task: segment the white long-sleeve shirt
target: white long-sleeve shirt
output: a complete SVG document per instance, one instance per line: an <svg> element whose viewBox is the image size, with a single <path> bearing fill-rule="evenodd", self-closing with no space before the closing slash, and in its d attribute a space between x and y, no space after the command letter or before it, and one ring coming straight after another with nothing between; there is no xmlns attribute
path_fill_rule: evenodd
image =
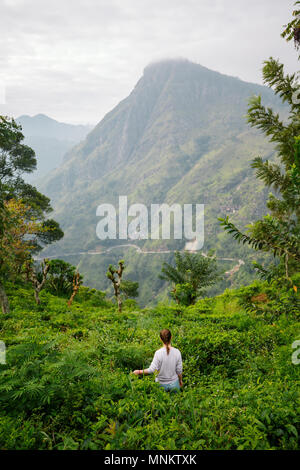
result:
<svg viewBox="0 0 300 470"><path fill-rule="evenodd" d="M177 348L171 347L168 355L166 347L162 347L162 348L156 351L154 357L150 366L148 369L148 373L151 374L156 370L160 371L156 379L160 383L164 384L168 384L174 382L178 378L178 374L182 374L182 359L180 351Z"/></svg>

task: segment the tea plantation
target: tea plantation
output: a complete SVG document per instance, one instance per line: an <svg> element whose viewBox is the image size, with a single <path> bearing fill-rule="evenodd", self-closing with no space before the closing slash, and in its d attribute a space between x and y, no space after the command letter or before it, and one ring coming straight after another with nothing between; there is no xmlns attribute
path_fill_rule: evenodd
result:
<svg viewBox="0 0 300 470"><path fill-rule="evenodd" d="M218 297L204 299L189 307L182 307L175 304L159 304L156 308L140 310L134 301L126 301L123 313L118 313L115 305L107 300L101 292L82 287L72 306L68 307L65 297L56 297L45 291L41 293L41 305L37 308L31 290L21 284L7 286L12 313L0 316L0 340L4 341L7 347L6 364L0 365L0 449L189 449L299 449L300 417L299 387L300 369L293 343L300 339L299 294L291 288L256 281L253 285L234 291L228 290ZM184 386L180 393L168 393L159 388L152 375L139 378L130 373L134 369L149 366L155 350L160 347L159 330L168 327L173 333L173 345L182 351Z"/></svg>

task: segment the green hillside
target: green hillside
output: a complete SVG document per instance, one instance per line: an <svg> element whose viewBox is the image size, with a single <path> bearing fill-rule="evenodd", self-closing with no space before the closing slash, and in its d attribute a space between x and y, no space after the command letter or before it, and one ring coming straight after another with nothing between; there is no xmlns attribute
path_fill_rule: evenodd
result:
<svg viewBox="0 0 300 470"><path fill-rule="evenodd" d="M250 450L295 451L300 449L300 162L300 74L286 72L286 66L272 57L262 63L262 86L219 73L187 60L165 60L149 64L133 90L87 134L88 126L71 126L42 115L0 118L0 450L17 451L99 450L94 455L107 463L134 467L147 461L134 455L149 456L148 463L194 464L199 451ZM96 102L95 86L105 83L113 98L110 65L125 78L113 50L121 57L126 48L101 48L107 37L123 38L126 47L127 21L134 18L130 10L118 15L119 5L102 10L108 25L88 57L83 56L84 37L94 38L84 26L75 60L82 73L74 66L64 74L59 57L70 68L71 46L60 57L53 40L49 70L41 64L43 86L57 74L70 84L70 90L52 110L68 112L68 96L85 96L87 82ZM295 9L281 36L293 44L300 60L300 9ZM266 23L263 18L257 33L260 48L263 33L272 33L272 22ZM38 61L33 61L35 67L32 79L38 100L42 96L38 76ZM241 40L240 30L234 30L235 17L230 14L230 35L233 41ZM50 59L41 37L37 56ZM35 169L46 174L31 184ZM140 63L131 46L134 67ZM210 27L202 36L209 45ZM68 40L76 22L67 26ZM28 106L38 106L33 100L29 92ZM199 49L191 31L194 52ZM214 18L223 10L212 10ZM60 27L59 15L53 16ZM114 22L108 21L112 10Z"/></svg>
<svg viewBox="0 0 300 470"><path fill-rule="evenodd" d="M99 204L110 203L117 207L119 195L128 195L128 204L143 203L149 206L154 203L205 204L205 241L203 250L215 249L219 258L233 258L232 269L241 257L245 262L240 274L251 278L247 267L249 250L240 247L219 228L217 218L228 214L232 214L232 220L243 224L255 220L265 212L266 190L256 179L249 162L258 155L272 160L272 147L260 133L250 129L245 120L248 98L254 94L261 94L265 104L284 113L284 109L270 89L211 71L200 65L185 61L170 60L148 66L131 94L103 118L87 138L70 152L62 165L48 176L41 186L42 192L49 196L55 210L54 216L60 223L65 233L64 239L50 247L45 254L69 259L70 254L75 253L72 262L79 265L90 285L103 289L105 285L99 280L108 262L115 256L95 256L81 254L126 242L118 240L101 242L96 236L95 230L97 222L96 209ZM148 240L137 242L146 251L182 248L186 245L184 240L156 241ZM135 271L140 280L149 285L150 278L145 275L145 255L130 253L129 258L134 261ZM156 288L151 291L144 286L141 290L141 303L145 304L159 293ZM147 271L152 271L151 266L159 256L162 263L165 257L159 254L147 257ZM240 283L236 276L232 281L234 286Z"/></svg>
<svg viewBox="0 0 300 470"><path fill-rule="evenodd" d="M226 291L220 296L200 300L193 306L185 308L174 304L159 304L154 308L141 310L129 302L122 313L99 292L82 287L71 308L67 306L67 299L42 291L40 308L35 304L32 290L21 284L7 285L11 306L11 313L0 316L0 337L7 347L7 365L0 364L0 449L181 449L299 449L299 392L300 366L292 362L293 343L300 338L299 301L295 293L275 283L271 285L256 282L252 286ZM180 393L174 395L161 391L151 375L140 379L129 373L136 368L148 367L155 351L160 347L159 332L163 328L170 328L173 335L173 344L182 351L184 386Z"/></svg>

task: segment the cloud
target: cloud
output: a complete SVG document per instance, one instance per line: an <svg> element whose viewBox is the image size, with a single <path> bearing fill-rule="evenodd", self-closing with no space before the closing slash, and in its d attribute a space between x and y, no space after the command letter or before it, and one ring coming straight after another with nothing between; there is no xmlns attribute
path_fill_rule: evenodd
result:
<svg viewBox="0 0 300 470"><path fill-rule="evenodd" d="M170 57L185 57L212 69L250 81L261 83L261 69L263 60L272 55L281 59L290 71L297 69L297 56L293 48L280 37L282 26L290 20L294 0L268 0L200 0L116 0L53 0L49 2L42 0L2 0L0 11L1 42L0 47L0 81L6 84L6 105L0 104L0 112L14 115L44 113L57 119L69 122L96 122L131 91L146 65L153 61Z"/></svg>

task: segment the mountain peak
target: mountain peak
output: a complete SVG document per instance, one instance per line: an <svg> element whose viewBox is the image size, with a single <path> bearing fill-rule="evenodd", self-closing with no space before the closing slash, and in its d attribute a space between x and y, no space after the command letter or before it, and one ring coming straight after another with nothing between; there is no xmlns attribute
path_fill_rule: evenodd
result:
<svg viewBox="0 0 300 470"><path fill-rule="evenodd" d="M165 59L154 61L150 63L145 67L144 72L144 76L153 75L153 74L170 72L169 73L179 72L177 73L183 73L188 70L200 71L207 70L208 72L208 69L199 64L190 61L190 60L183 58L171 58L169 59Z"/></svg>
<svg viewBox="0 0 300 470"><path fill-rule="evenodd" d="M167 67L182 66L189 64L198 65L186 59L178 57L180 58L167 58L163 59L155 60L151 62L146 66L144 70L149 70L157 68Z"/></svg>
<svg viewBox="0 0 300 470"><path fill-rule="evenodd" d="M17 118L17 121L21 120L22 121L26 121L24 120L30 121L36 120L35 121L53 122L57 122L57 121L42 113L40 113L33 116L28 115L26 114L22 115Z"/></svg>
<svg viewBox="0 0 300 470"><path fill-rule="evenodd" d="M38 119L46 121L55 121L55 120L46 115L42 113L38 113L40 114L35 114L37 115L33 116L33 119Z"/></svg>
<svg viewBox="0 0 300 470"><path fill-rule="evenodd" d="M259 134L254 136L244 117L247 111L247 103L251 95L261 94L264 104L272 107L275 103L274 93L265 87L244 82L183 59L168 59L149 64L133 91L102 119L81 144L70 150L59 168L47 177L40 189L51 198L55 211L55 217L62 225L65 235L64 239L46 255L57 255L59 251L69 254L91 250L97 251L100 244L95 229L98 222L96 211L99 204L105 203L118 205L118 195L127 195L129 204L144 204L148 207L152 204L204 204L206 221L205 250L217 247L225 258L230 249L224 241L217 218L225 212L235 213L238 223L243 219L246 210L250 218L258 213L264 201L264 194L257 189L253 195L254 177L248 162L257 154L268 157L272 149ZM106 269L105 265L116 262L115 254L107 256L94 258L77 256L76 265L80 262L81 269L88 274L88 281L102 290L105 285L99 283L98 272ZM140 269L141 288L145 304L152 296L149 285L153 285L153 277L145 269L145 258L142 254L136 273ZM182 249L186 244L176 240L162 241L161 249L168 250ZM145 250L157 249L158 245L149 238L145 243ZM104 240L101 245L119 244L115 241ZM132 255L128 250L123 255L130 262ZM157 262L154 256L152 261L147 259L147 266Z"/></svg>

